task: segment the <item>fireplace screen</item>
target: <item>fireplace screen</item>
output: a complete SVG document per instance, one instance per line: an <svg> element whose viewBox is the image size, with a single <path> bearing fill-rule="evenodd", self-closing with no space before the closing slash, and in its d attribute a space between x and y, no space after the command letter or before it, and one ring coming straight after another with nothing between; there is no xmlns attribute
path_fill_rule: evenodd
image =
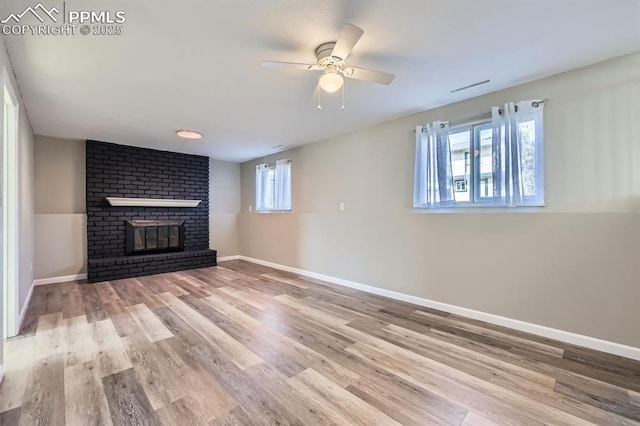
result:
<svg viewBox="0 0 640 426"><path fill-rule="evenodd" d="M184 221L167 221L145 220L126 221L126 255L162 252L179 251L184 250Z"/></svg>

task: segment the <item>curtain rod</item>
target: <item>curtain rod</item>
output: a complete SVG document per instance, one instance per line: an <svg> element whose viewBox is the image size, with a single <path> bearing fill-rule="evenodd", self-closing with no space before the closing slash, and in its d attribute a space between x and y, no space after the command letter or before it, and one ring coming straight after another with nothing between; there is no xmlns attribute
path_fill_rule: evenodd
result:
<svg viewBox="0 0 640 426"><path fill-rule="evenodd" d="M491 119L492 114L489 112L453 121L449 121L448 123L450 127L454 127L463 124L469 124L476 123L482 121L486 121L487 119Z"/></svg>
<svg viewBox="0 0 640 426"><path fill-rule="evenodd" d="M484 120L491 117L491 112L485 113L457 120L449 121L449 126L451 127L463 124L469 124L477 121ZM548 98L541 99L543 100L532 101L531 105L536 108L541 104L547 103Z"/></svg>
<svg viewBox="0 0 640 426"><path fill-rule="evenodd" d="M532 101L531 106L535 108L536 108L541 104L545 103L548 99L549 98L544 98L544 99L537 101ZM501 115L503 114L503 110L501 109L499 109L499 114ZM516 104L515 108L515 112L519 111L518 110L518 106Z"/></svg>
<svg viewBox="0 0 640 426"><path fill-rule="evenodd" d="M451 121L449 122L449 126L455 126L457 125L471 123L477 121L484 120L488 118L491 118L491 112L486 112L488 113L485 113L457 120Z"/></svg>
<svg viewBox="0 0 640 426"><path fill-rule="evenodd" d="M537 101L533 101L532 104L533 107L538 107L540 103L541 104L546 103L548 100L548 98L544 98L544 99Z"/></svg>

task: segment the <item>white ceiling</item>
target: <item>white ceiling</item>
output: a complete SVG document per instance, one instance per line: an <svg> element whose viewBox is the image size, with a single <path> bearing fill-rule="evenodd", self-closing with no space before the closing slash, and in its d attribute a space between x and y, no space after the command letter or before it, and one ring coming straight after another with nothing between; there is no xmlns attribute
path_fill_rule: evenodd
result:
<svg viewBox="0 0 640 426"><path fill-rule="evenodd" d="M273 146L291 147L343 134L380 122L468 98L640 50L640 0L365 0L357 1L311 0L106 1L66 0L66 9L124 10L127 18L122 36L4 36L35 134L65 138L89 139L206 155L222 160L243 161L276 152ZM346 21L366 30L347 64L396 73L396 79L389 87L353 80L346 80L346 111L340 110L340 96L325 97L321 112L311 97L319 75L311 72L263 69L261 60L314 62L314 49L321 43L335 40ZM185 127L205 133L201 141L186 141L176 137L174 131ZM30 1L8 0L0 12L20 12ZM490 78L490 83L452 95L449 90ZM42 0L49 7L63 1Z"/></svg>

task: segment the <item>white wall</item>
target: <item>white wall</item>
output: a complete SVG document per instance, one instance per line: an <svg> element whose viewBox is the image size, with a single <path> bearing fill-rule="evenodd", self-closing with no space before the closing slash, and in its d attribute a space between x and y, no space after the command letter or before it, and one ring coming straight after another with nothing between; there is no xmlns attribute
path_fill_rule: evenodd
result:
<svg viewBox="0 0 640 426"><path fill-rule="evenodd" d="M640 294L640 105L640 54L635 54L393 121L272 156L266 159L291 158L293 178L293 212L289 214L249 214L249 207L255 203L255 165L262 160L242 164L242 212L240 216L240 254L407 294L633 346L640 347L640 310L636 309ZM415 126L438 119L457 120L488 112L491 106L510 101L549 98L545 111L545 183L547 207L527 210L467 209L448 213L417 211L412 208ZM346 203L346 212L337 211L341 201Z"/></svg>
<svg viewBox="0 0 640 426"><path fill-rule="evenodd" d="M239 255L239 242L238 215L240 211L240 174L240 164L210 159L210 248L218 251L218 257Z"/></svg>
<svg viewBox="0 0 640 426"><path fill-rule="evenodd" d="M23 308L32 286L34 278L33 270L34 264L34 184L33 180L34 174L33 162L34 150L34 140L32 128L20 98L21 108L20 108L19 157L19 240L19 299L20 309Z"/></svg>

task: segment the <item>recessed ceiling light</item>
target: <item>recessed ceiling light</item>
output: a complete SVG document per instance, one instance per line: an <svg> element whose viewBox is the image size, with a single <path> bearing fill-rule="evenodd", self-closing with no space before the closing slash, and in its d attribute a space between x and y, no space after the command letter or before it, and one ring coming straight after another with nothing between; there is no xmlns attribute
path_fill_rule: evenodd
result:
<svg viewBox="0 0 640 426"><path fill-rule="evenodd" d="M203 135L200 132L192 130L183 129L183 130L176 131L177 136L188 139L201 139Z"/></svg>

